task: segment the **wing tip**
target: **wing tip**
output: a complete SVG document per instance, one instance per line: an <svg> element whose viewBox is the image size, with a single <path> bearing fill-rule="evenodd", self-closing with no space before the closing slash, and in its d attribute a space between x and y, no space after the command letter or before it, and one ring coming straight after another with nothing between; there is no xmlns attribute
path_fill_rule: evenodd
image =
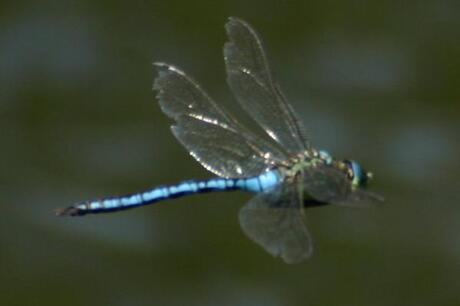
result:
<svg viewBox="0 0 460 306"><path fill-rule="evenodd" d="M166 63L167 62L153 62L152 65L160 72L173 72L178 74L182 76L185 76L185 73L181 69L174 65Z"/></svg>
<svg viewBox="0 0 460 306"><path fill-rule="evenodd" d="M242 20L238 17L233 16L229 16L228 19L227 23L234 22L241 22Z"/></svg>
<svg viewBox="0 0 460 306"><path fill-rule="evenodd" d="M154 62L153 61L152 66L157 69L156 70L160 72L170 70L175 67L174 66L164 62Z"/></svg>
<svg viewBox="0 0 460 306"><path fill-rule="evenodd" d="M228 20L225 25L226 32L229 34L231 33L233 25L234 26L241 26L247 29L250 29L251 27L247 22L242 19L238 17L237 17L232 16L228 17Z"/></svg>
<svg viewBox="0 0 460 306"><path fill-rule="evenodd" d="M153 62L152 65L156 67L159 67L168 66L168 64L164 62L156 61L157 62Z"/></svg>
<svg viewBox="0 0 460 306"><path fill-rule="evenodd" d="M234 23L238 23L243 25L246 26L248 25L248 23L242 19L238 17L233 16L229 16L228 19L227 24Z"/></svg>
<svg viewBox="0 0 460 306"><path fill-rule="evenodd" d="M156 69L158 73L154 80L152 88L155 91L161 92L163 88L161 84L160 85L161 80L169 75L171 75L175 74L180 76L181 77L186 77L185 73L179 68L171 64L169 64L165 62L153 62L152 64Z"/></svg>

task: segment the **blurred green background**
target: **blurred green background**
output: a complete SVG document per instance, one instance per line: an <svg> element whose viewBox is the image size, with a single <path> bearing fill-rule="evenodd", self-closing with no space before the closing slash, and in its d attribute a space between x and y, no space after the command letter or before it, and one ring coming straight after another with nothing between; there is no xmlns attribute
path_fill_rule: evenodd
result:
<svg viewBox="0 0 460 306"><path fill-rule="evenodd" d="M460 298L460 164L459 153L460 77L460 1L318 1L92 1L12 1L0 3L0 305L252 305L458 305ZM282 87L312 135L314 146L327 149L337 157L353 157L375 173L374 188L386 196L386 206L374 209L319 208L308 210L308 223L316 242L314 257L300 265L287 265L268 254L245 237L238 226L237 211L251 195L239 193L215 193L182 198L127 212L81 218L55 218L52 210L84 199L143 190L155 185L211 176L176 142L169 129L170 121L160 111L151 88L154 75L152 61L172 62L191 74L219 102L231 108L235 103L225 83L222 46L226 39L223 26L228 16L238 16L250 22L261 34Z"/></svg>

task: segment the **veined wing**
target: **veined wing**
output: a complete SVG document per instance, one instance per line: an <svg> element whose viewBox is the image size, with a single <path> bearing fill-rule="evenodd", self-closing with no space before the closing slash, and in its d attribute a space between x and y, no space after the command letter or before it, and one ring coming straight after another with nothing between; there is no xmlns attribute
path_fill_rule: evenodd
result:
<svg viewBox="0 0 460 306"><path fill-rule="evenodd" d="M287 263L297 263L310 257L313 251L313 246L311 237L304 222L301 207L303 200L302 194L299 191L299 185L286 182L279 185L270 191L258 194L252 199L240 210L239 217L240 225L248 237L261 246L268 252L274 256L279 256Z"/></svg>
<svg viewBox="0 0 460 306"><path fill-rule="evenodd" d="M155 80L153 88L158 92L157 96L162 110L166 115L174 119L176 123L171 127L175 136L186 148L194 158L210 171L222 177L233 177L250 176L259 174L268 168L281 163L286 159L283 153L269 143L257 138L243 127L232 117L217 106L214 102L200 87L197 83L176 67L162 63L153 64L158 68L159 74Z"/></svg>
<svg viewBox="0 0 460 306"><path fill-rule="evenodd" d="M322 164L310 167L303 175L303 187L309 195L313 197L315 200L326 203L348 206L359 207L381 204L385 200L380 195L364 190L364 189L352 186L350 179L340 170L328 165Z"/></svg>
<svg viewBox="0 0 460 306"><path fill-rule="evenodd" d="M289 152L296 153L306 150L309 146L303 127L295 115L291 107L283 95L278 84L274 81L261 40L253 28L242 20L231 17L225 26L229 40L224 47L224 56L227 73L227 81L237 99L242 106L259 125L264 129L267 134Z"/></svg>

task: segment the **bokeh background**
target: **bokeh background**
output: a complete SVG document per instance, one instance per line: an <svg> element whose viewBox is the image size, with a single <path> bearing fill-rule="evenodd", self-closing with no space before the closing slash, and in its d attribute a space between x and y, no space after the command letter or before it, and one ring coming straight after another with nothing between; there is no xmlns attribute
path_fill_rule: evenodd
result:
<svg viewBox="0 0 460 306"><path fill-rule="evenodd" d="M94 1L12 1L0 3L0 305L134 305L267 305L458 305L460 298L460 141L460 2L455 0L385 1L242 1ZM374 188L386 196L386 206L374 209L320 208L308 210L308 224L317 244L314 256L304 264L288 265L272 257L246 238L238 226L237 211L251 195L239 193L202 194L125 212L81 218L56 218L52 210L83 199L143 190L157 184L172 183L185 179L210 177L175 140L169 130L170 121L160 111L151 88L154 75L152 61L170 61L190 73L220 103L233 110L235 103L225 83L222 48L225 38L223 26L228 16L238 16L250 22L262 35L279 82L310 132L315 146L327 149L338 157L353 157L375 173Z"/></svg>

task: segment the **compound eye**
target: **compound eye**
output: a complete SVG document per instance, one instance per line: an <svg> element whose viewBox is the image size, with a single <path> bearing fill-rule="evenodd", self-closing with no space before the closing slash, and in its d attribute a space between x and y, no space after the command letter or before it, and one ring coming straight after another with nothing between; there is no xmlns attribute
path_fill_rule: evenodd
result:
<svg viewBox="0 0 460 306"><path fill-rule="evenodd" d="M366 185L368 176L367 175L367 174L357 162L353 161L351 161L352 170L354 174L353 183L355 186L359 186L363 187Z"/></svg>
<svg viewBox="0 0 460 306"><path fill-rule="evenodd" d="M343 160L344 165L345 163L346 168L344 169L347 176L350 180L353 180L355 176L355 174L353 164L355 162L348 160Z"/></svg>

